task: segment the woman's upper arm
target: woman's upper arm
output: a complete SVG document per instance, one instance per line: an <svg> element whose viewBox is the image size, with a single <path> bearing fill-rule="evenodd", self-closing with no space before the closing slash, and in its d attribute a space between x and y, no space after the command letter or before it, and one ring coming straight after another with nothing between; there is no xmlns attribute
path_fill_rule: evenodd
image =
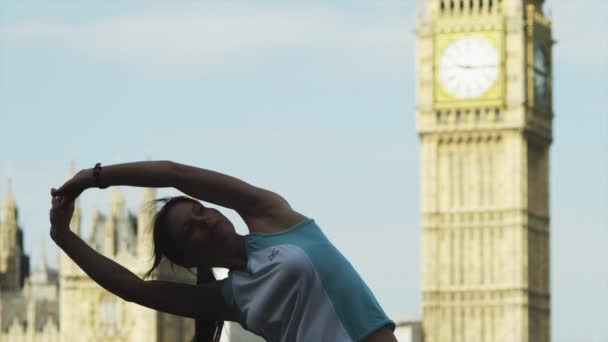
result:
<svg viewBox="0 0 608 342"><path fill-rule="evenodd" d="M155 310L181 316L201 319L206 320L227 320L231 321L235 319L233 314L225 302L220 289L220 283L216 281L199 285L194 285L176 282L157 280L150 280L148 281L142 281L138 290L134 296L130 301Z"/></svg>
<svg viewBox="0 0 608 342"><path fill-rule="evenodd" d="M172 163L176 188L188 195L199 199L208 202L232 209L240 213L253 214L265 209L269 206L275 206L277 202L282 205L287 203L282 197L271 191L254 186L237 178L215 171L177 163Z"/></svg>

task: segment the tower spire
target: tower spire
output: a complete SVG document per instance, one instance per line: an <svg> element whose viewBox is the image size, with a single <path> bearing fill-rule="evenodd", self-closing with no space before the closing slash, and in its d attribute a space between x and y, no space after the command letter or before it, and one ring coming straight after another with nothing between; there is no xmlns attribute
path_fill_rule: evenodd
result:
<svg viewBox="0 0 608 342"><path fill-rule="evenodd" d="M124 208L125 203L123 194L122 193L119 188L120 187L113 187L111 192L110 203L110 211L111 209L110 215L117 215L121 213Z"/></svg>
<svg viewBox="0 0 608 342"><path fill-rule="evenodd" d="M12 179L9 177L6 191L2 205L2 211L0 219L1 224L0 235L0 272L7 273L7 278L0 286L3 289L15 289L19 288L19 280L18 276L20 268L18 237L19 231L17 223L17 209L12 187Z"/></svg>
<svg viewBox="0 0 608 342"><path fill-rule="evenodd" d="M80 236L81 224L81 214L79 204L79 200L77 197L74 202L74 212L70 223L70 227L73 232L77 235ZM69 174L69 179L73 178L75 174L75 162L73 159L70 161Z"/></svg>
<svg viewBox="0 0 608 342"><path fill-rule="evenodd" d="M150 229L155 212L155 208L154 201L156 197L156 188L144 188L142 192L141 202L137 222L137 255L145 258L140 258L144 264L148 261L147 257L149 257L152 249L152 245ZM150 267L147 264L143 267Z"/></svg>
<svg viewBox="0 0 608 342"><path fill-rule="evenodd" d="M14 197L12 179L9 177L7 180L7 188L2 205L2 220L3 224L15 224L17 219L17 212L15 196Z"/></svg>
<svg viewBox="0 0 608 342"><path fill-rule="evenodd" d="M41 244L40 254L38 260L36 267L39 270L46 270L48 265L47 262L46 250L44 241L42 241Z"/></svg>
<svg viewBox="0 0 608 342"><path fill-rule="evenodd" d="M125 216L125 204L124 197L119 188L120 187L113 187L111 191L110 200L110 211L105 223L104 234L104 247L106 256L113 256L117 252L116 243L120 233L117 234L117 229L121 228L120 222Z"/></svg>
<svg viewBox="0 0 608 342"><path fill-rule="evenodd" d="M7 189L5 193L4 204L7 207L15 207L16 203L15 204L15 199L13 191L13 182L11 177L9 176L7 179Z"/></svg>
<svg viewBox="0 0 608 342"><path fill-rule="evenodd" d="M79 268L76 265L62 250L60 250L59 257L59 266L61 273L66 275L71 274L78 271ZM79 204L79 200L77 197L74 202L74 211L70 223L70 229L79 237L81 233L81 213ZM68 179L74 178L75 173L75 163L72 158L69 165ZM44 261L46 264L46 254L44 257Z"/></svg>

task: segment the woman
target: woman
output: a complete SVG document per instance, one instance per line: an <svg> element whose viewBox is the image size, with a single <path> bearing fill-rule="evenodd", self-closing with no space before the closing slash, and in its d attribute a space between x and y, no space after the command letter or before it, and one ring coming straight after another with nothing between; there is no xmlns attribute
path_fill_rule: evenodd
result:
<svg viewBox="0 0 608 342"><path fill-rule="evenodd" d="M270 341L302 342L341 341L395 342L394 323L386 315L368 288L351 265L329 241L314 220L294 211L285 199L276 193L256 187L233 177L212 171L168 161L147 161L121 164L82 170L57 190L52 189L51 236L58 246L101 286L123 299L160 311L207 321L233 321ZM153 221L154 263L144 279L158 266L163 256L175 264L188 268L197 267L202 268L221 267L230 269L228 278L218 281L213 280L199 286L159 280L143 280L120 265L96 252L69 230L74 200L86 189L94 187L103 188L119 185L150 187L173 187L193 198L183 196L161 200L163 204ZM248 226L249 234L244 236L237 234L232 223L218 210L207 208L194 198L235 210ZM207 341L217 340L222 324L215 324L216 332L208 336Z"/></svg>

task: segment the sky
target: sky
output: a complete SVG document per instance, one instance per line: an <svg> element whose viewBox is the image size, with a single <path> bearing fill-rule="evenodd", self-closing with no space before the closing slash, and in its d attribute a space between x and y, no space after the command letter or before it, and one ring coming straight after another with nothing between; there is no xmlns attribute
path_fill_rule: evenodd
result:
<svg viewBox="0 0 608 342"><path fill-rule="evenodd" d="M19 222L25 232L25 249L35 264L43 245L51 265L55 265L58 250L49 236L50 188L59 186L68 178L70 161L74 160L77 169L146 159L176 161L225 173L283 195L298 212L313 218L361 274L391 318L397 320L421 318L419 192L419 140L415 125L415 38L416 0L286 1L117 1L77 2L61 0L51 2L6 0L0 3L0 193L3 197L10 177L19 209ZM608 147L608 111L604 101L608 93L608 23L604 18L608 5L602 0L586 0L584 4L563 0L550 0L544 7L554 20L554 139L550 152L552 341L608 341L608 269L600 260L608 260ZM110 191L91 189L82 194L83 230L86 237L93 207L107 211ZM123 187L129 209L136 211L140 203L140 190ZM242 235L246 233L245 223L232 211L221 209ZM158 196L178 194L170 189L162 189Z"/></svg>

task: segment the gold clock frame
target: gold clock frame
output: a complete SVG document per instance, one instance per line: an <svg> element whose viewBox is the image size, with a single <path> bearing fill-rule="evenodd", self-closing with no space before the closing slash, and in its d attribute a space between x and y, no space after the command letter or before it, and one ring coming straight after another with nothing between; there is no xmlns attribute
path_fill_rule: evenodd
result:
<svg viewBox="0 0 608 342"><path fill-rule="evenodd" d="M434 107L437 109L443 109L471 107L495 107L504 106L505 90L505 45L502 31L490 31L445 33L435 36L434 42L433 82L434 86L433 97ZM448 45L457 40L464 37L479 37L483 39L493 46L496 50L499 58L498 65L498 76L494 83L485 93L478 97L474 98L462 98L452 94L446 89L439 78L440 59Z"/></svg>

